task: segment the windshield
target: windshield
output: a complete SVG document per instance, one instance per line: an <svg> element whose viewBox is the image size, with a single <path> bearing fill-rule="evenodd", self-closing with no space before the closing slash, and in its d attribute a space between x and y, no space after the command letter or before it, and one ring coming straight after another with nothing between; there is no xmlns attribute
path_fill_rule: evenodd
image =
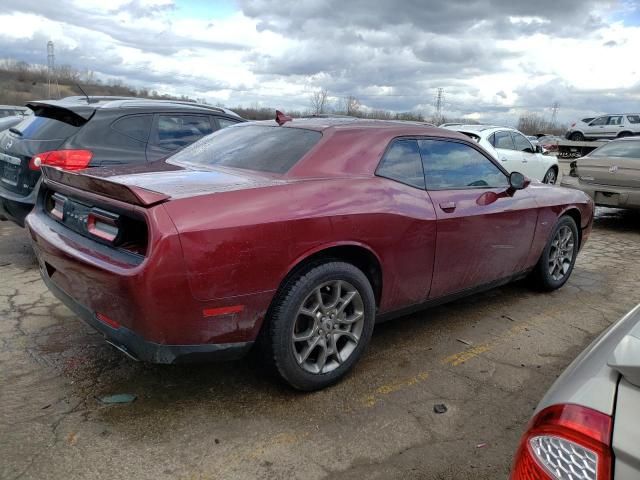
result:
<svg viewBox="0 0 640 480"><path fill-rule="evenodd" d="M601 147L595 150L588 155L590 157L620 157L640 159L640 141L637 141L622 141L612 142Z"/></svg>
<svg viewBox="0 0 640 480"><path fill-rule="evenodd" d="M297 128L277 127L258 125L248 125L246 126L233 126L218 131L204 138L170 157L169 163L191 166L204 167L224 166L280 174L285 173L319 141L322 135L320 132Z"/></svg>

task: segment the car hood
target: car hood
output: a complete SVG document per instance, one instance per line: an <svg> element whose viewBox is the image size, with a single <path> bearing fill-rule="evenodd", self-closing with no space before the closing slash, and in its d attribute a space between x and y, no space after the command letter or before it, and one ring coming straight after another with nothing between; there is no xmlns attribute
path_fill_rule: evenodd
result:
<svg viewBox="0 0 640 480"><path fill-rule="evenodd" d="M551 405L565 403L572 403L585 406L609 415L613 414L618 380L621 374L631 382L640 379L640 351L636 342L640 342L640 306L639 304L625 316L607 329L575 359L556 381L539 404L536 413Z"/></svg>

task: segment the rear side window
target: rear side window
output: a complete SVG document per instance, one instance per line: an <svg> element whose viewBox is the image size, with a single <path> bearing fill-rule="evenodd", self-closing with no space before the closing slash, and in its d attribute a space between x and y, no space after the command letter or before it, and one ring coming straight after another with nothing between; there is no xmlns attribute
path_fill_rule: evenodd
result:
<svg viewBox="0 0 640 480"><path fill-rule="evenodd" d="M230 120L225 118L217 117L216 119L220 128L224 128L235 124L238 123L238 122Z"/></svg>
<svg viewBox="0 0 640 480"><path fill-rule="evenodd" d="M421 140L419 143L426 176L426 185L429 190L480 188L495 188L508 186L508 181L506 175L486 157L470 146L456 142L440 140Z"/></svg>
<svg viewBox="0 0 640 480"><path fill-rule="evenodd" d="M213 132L211 122L208 116L184 115L159 115L158 120L156 138L155 144L168 150L174 150L182 148Z"/></svg>
<svg viewBox="0 0 640 480"><path fill-rule="evenodd" d="M637 124L640 123L640 116L636 115L631 115L627 116L628 121L633 124Z"/></svg>
<svg viewBox="0 0 640 480"><path fill-rule="evenodd" d="M153 115L134 115L132 116L126 116L117 120L112 124L112 128L118 132L139 141L147 143L153 119Z"/></svg>
<svg viewBox="0 0 640 480"><path fill-rule="evenodd" d="M417 140L406 140L395 140L385 154L380 163L376 171L376 175L400 182L415 187L425 189L425 183L423 167Z"/></svg>
<svg viewBox="0 0 640 480"><path fill-rule="evenodd" d="M296 128L252 125L244 126L240 126L221 129L175 154L169 159L169 163L202 167L222 166L281 174L285 173L299 161L322 137L321 132Z"/></svg>
<svg viewBox="0 0 640 480"><path fill-rule="evenodd" d="M494 148L514 150L515 148L510 132L506 131L495 132L494 136L495 140L494 141Z"/></svg>
<svg viewBox="0 0 640 480"><path fill-rule="evenodd" d="M37 116L28 116L17 125L14 128L22 133L21 138L32 140L62 140L67 138L76 133L81 128L52 118Z"/></svg>

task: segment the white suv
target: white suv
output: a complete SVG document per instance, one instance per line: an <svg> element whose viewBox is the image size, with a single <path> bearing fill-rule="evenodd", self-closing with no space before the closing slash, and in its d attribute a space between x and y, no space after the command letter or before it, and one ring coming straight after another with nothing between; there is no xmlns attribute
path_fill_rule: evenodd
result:
<svg viewBox="0 0 640 480"><path fill-rule="evenodd" d="M463 133L476 141L486 150L493 155L508 172L516 171L522 173L530 178L554 185L558 179L559 170L557 157L542 155L542 147L534 146L522 133L515 129L506 127L479 125L452 125L445 128Z"/></svg>
<svg viewBox="0 0 640 480"><path fill-rule="evenodd" d="M582 141L586 139L605 139L626 137L627 136L640 135L640 114L609 114L604 116L596 117L587 123L583 121L573 124L565 135L567 139L575 141Z"/></svg>

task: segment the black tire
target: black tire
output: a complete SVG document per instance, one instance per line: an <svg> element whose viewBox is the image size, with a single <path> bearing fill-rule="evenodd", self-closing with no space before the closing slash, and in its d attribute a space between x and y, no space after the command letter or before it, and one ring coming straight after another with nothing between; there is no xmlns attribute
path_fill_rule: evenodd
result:
<svg viewBox="0 0 640 480"><path fill-rule="evenodd" d="M580 132L573 132L570 136L570 138L569 139L573 141L584 141L585 139L584 135Z"/></svg>
<svg viewBox="0 0 640 480"><path fill-rule="evenodd" d="M558 173L556 168L551 166L545 174L543 178L542 182L546 184L556 184L558 180Z"/></svg>
<svg viewBox="0 0 640 480"><path fill-rule="evenodd" d="M631 132L627 131L622 131L624 132L620 132L617 136L619 138L623 138L633 136L635 135Z"/></svg>
<svg viewBox="0 0 640 480"><path fill-rule="evenodd" d="M572 273L578 253L579 247L579 239L578 230L575 221L569 216L565 215L560 218L553 229L539 260L531 275L531 279L535 288L544 291L550 291L558 289L564 285ZM554 254L558 249L553 245L560 231L565 227L569 229L572 235L571 260L563 264L568 266L567 270L562 274L561 278L554 277L550 270ZM560 275L560 271L555 275Z"/></svg>
<svg viewBox="0 0 640 480"><path fill-rule="evenodd" d="M263 346L267 360L283 380L295 389L306 391L319 390L335 383L348 373L364 352L370 340L374 328L376 307L374 294L370 283L364 273L353 265L338 261L332 261L323 264L311 266L290 279L282 286L269 310ZM294 344L293 336L300 320L307 317L298 310L305 306L306 301L312 300L311 295L330 285L337 285L335 281L352 288L359 294L358 306L364 317L362 324L358 320L359 338L355 346L349 346L349 355L339 363L337 356L333 355L334 369L330 371L313 373L305 369L305 365L301 365L298 360L302 355ZM324 343L322 320L311 317L309 331L318 331L321 335L314 335L314 339L319 336ZM343 327L329 326L329 331L337 336ZM330 340L323 344L319 344L318 348L328 351ZM334 340L333 346L337 349L339 340ZM349 338L342 346L349 343ZM355 325L347 327L352 329Z"/></svg>

